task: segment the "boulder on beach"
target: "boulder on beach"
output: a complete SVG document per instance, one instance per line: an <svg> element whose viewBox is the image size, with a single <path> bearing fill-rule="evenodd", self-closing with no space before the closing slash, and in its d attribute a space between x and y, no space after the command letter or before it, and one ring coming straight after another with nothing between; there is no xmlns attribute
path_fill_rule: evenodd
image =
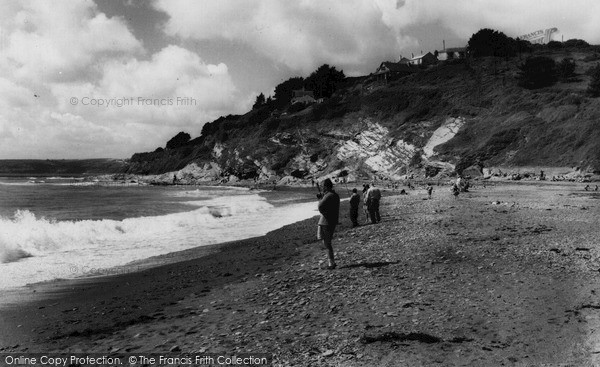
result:
<svg viewBox="0 0 600 367"><path fill-rule="evenodd" d="M483 173L480 166L474 165L472 165L463 170L462 173L463 176L469 176L474 178L475 177L479 177L483 176Z"/></svg>

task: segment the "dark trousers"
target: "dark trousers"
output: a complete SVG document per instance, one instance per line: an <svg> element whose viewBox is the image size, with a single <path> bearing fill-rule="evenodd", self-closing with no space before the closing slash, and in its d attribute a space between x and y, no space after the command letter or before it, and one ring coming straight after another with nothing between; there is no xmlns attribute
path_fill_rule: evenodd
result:
<svg viewBox="0 0 600 367"><path fill-rule="evenodd" d="M371 222L374 224L380 221L381 220L379 210L379 200L377 199L372 199L369 205L368 212L369 210L369 215L371 219Z"/></svg>
<svg viewBox="0 0 600 367"><path fill-rule="evenodd" d="M359 225L358 220L358 207L354 208L350 208L350 218L353 226L357 226Z"/></svg>

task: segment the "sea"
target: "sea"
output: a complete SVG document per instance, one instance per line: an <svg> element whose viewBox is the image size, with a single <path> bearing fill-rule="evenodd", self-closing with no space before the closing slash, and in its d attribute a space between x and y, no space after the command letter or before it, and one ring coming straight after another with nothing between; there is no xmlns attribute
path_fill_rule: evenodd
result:
<svg viewBox="0 0 600 367"><path fill-rule="evenodd" d="M196 247L260 236L283 226L318 215L315 196L303 190L256 190L245 188L214 186L143 186L135 184L116 185L85 180L81 177L0 177L0 290L14 289L28 284L62 279L111 275L120 267L153 257Z"/></svg>

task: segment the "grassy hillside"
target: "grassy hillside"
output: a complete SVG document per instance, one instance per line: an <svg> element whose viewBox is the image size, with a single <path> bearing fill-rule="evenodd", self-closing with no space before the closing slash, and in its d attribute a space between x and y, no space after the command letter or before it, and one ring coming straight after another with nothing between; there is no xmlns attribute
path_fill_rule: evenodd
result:
<svg viewBox="0 0 600 367"><path fill-rule="evenodd" d="M266 106L243 115L223 117L204 126L201 136L178 148L133 155L128 172L148 174L179 170L191 163L202 165L210 161L222 168L222 176L234 175L241 178L290 175L300 177L311 175L320 176L336 170L347 169L367 175L387 175L386 168L364 165L371 157L361 153L340 161L339 148L359 141L360 133L378 126L387 129L383 137L391 147L401 143L415 147L414 156L407 162L405 157L397 157L415 172L424 172L427 164L419 151L438 128L450 117L463 118L466 122L453 139L434 148L438 159L456 166L458 172L476 162L484 166L569 166L599 172L600 168L600 99L590 97L585 93L591 77L585 73L600 61L600 48L592 46L585 48L575 48L554 50L542 48L535 51L535 55L550 57L557 62L570 57L576 62L575 76L545 88L530 90L518 85L519 67L531 53L509 58L486 58L471 60L454 60L387 83L373 76L348 79L330 99L303 109L291 108L287 111L272 111ZM394 162L387 153L386 162Z"/></svg>

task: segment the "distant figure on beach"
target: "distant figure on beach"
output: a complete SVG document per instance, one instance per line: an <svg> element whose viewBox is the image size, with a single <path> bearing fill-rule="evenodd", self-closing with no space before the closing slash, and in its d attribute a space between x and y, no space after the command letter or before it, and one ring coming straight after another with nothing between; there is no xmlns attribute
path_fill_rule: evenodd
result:
<svg viewBox="0 0 600 367"><path fill-rule="evenodd" d="M367 206L372 225L377 223L381 221L379 210L381 195L381 191L373 184L369 190L367 191L365 201L367 201Z"/></svg>
<svg viewBox="0 0 600 367"><path fill-rule="evenodd" d="M329 179L324 179L323 184L324 192L318 203L318 209L321 215L318 225L319 232L327 252L329 264L328 265L328 269L336 269L336 264L334 258L334 253L332 245L332 240L335 229L339 219L339 215L340 199L338 194L333 189L333 182Z"/></svg>
<svg viewBox="0 0 600 367"><path fill-rule="evenodd" d="M358 193L356 188L353 188L352 193L350 200L350 217L352 224L353 228L359 225L358 220L358 214L360 201L360 197Z"/></svg>
<svg viewBox="0 0 600 367"><path fill-rule="evenodd" d="M586 191L588 191L590 189L589 185L586 185L584 189Z"/></svg>
<svg viewBox="0 0 600 367"><path fill-rule="evenodd" d="M453 183L451 190L455 198L456 200L458 196L460 192L460 190L459 185L455 182L456 183Z"/></svg>
<svg viewBox="0 0 600 367"><path fill-rule="evenodd" d="M595 187L594 191L598 191L599 188L598 185L595 185Z"/></svg>
<svg viewBox="0 0 600 367"><path fill-rule="evenodd" d="M431 184L429 183L428 182L426 189L428 196L429 199L431 199L432 195L433 188Z"/></svg>

